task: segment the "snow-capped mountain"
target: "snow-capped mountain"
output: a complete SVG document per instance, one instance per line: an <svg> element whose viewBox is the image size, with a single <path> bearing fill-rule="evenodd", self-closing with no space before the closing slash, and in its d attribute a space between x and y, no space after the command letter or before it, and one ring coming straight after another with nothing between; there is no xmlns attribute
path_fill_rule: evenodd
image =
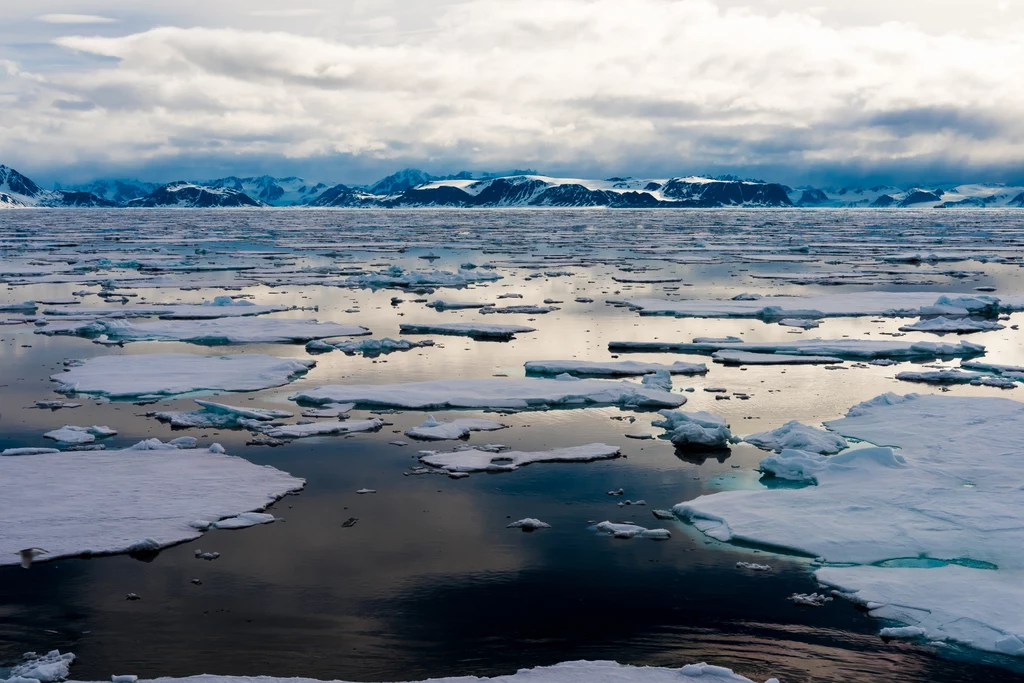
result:
<svg viewBox="0 0 1024 683"><path fill-rule="evenodd" d="M92 194L116 204L123 204L132 200L147 196L159 187L159 183L151 183L138 180L120 179L100 179L87 184L71 185L64 188L57 186L56 190L83 192Z"/></svg>
<svg viewBox="0 0 1024 683"><path fill-rule="evenodd" d="M132 200L126 203L125 206L143 208L160 207L201 208L228 207L263 207L267 204L233 188L209 187L183 181L179 181L161 186L145 197Z"/></svg>
<svg viewBox="0 0 1024 683"><path fill-rule="evenodd" d="M307 205L319 196L322 191L329 188L327 184L310 182L298 177L290 177L278 178L267 175L262 176L244 177L231 176L214 180L197 182L196 184L209 187L226 188L242 192L271 206L294 206Z"/></svg>
<svg viewBox="0 0 1024 683"><path fill-rule="evenodd" d="M889 186L878 186L870 188L845 188L837 190L833 188L818 189L810 187L799 187L789 193L790 200L796 206L898 208L973 208L996 207L1024 207L1024 187L993 184L965 184L947 188L921 187L901 188Z"/></svg>
<svg viewBox="0 0 1024 683"><path fill-rule="evenodd" d="M114 203L87 192L42 189L35 182L13 169L0 164L0 208L8 208L34 206L47 207L83 207L114 206Z"/></svg>
<svg viewBox="0 0 1024 683"><path fill-rule="evenodd" d="M439 179L418 169L407 168L379 180L366 188L367 192L372 195L387 196L399 194L408 189Z"/></svg>

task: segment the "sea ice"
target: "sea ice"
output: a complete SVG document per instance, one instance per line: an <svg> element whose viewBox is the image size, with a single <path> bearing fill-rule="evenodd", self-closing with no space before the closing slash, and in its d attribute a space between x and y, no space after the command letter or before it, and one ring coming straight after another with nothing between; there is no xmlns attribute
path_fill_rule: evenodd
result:
<svg viewBox="0 0 1024 683"><path fill-rule="evenodd" d="M896 374L896 379L904 381L943 385L952 384L970 384L990 386L1012 389L1017 385L1014 376L994 376L982 373L962 371L954 368L946 370L922 371L907 371Z"/></svg>
<svg viewBox="0 0 1024 683"><path fill-rule="evenodd" d="M594 528L599 532L621 539L644 538L655 540L668 540L671 536L670 532L665 529L648 529L644 527L629 523L615 523L608 521L597 523Z"/></svg>
<svg viewBox="0 0 1024 683"><path fill-rule="evenodd" d="M254 422L267 422L277 419L292 417L292 413L287 411L246 408L196 399L195 402L201 406L203 410L187 412L168 411L155 413L154 417L175 427L186 428L227 428L248 427Z"/></svg>
<svg viewBox="0 0 1024 683"><path fill-rule="evenodd" d="M421 424L406 431L404 435L414 438L424 440L449 440L460 439L475 431L494 431L506 428L507 425L488 419L471 418L459 419L449 422L440 422L428 415L427 420Z"/></svg>
<svg viewBox="0 0 1024 683"><path fill-rule="evenodd" d="M701 411L693 412L662 410L658 412L664 419L652 421L652 425L666 430L666 435L677 447L718 449L727 447L735 440L724 417Z"/></svg>
<svg viewBox="0 0 1024 683"><path fill-rule="evenodd" d="M677 362L670 365L635 361L586 361L564 360L545 360L543 361L529 361L525 363L525 369L528 374L555 375L566 373L573 375L594 376L629 376L644 375L664 370L672 374L705 374L708 370L705 364Z"/></svg>
<svg viewBox="0 0 1024 683"><path fill-rule="evenodd" d="M465 336L477 339L510 340L518 333L535 332L535 328L518 325L495 325L483 323L436 323L434 324L400 324L400 330L401 334L431 334L461 336Z"/></svg>
<svg viewBox="0 0 1024 683"><path fill-rule="evenodd" d="M72 444L76 445L81 444L92 443L98 438L106 438L117 434L117 431L105 426L80 427L80 426L67 425L56 430L53 430L44 434L44 438L48 438L66 444Z"/></svg>
<svg viewBox="0 0 1024 683"><path fill-rule="evenodd" d="M264 432L267 436L278 438L298 438L372 431L376 431L382 427L384 422L376 417L366 420L360 420L329 422L314 422L306 424L283 425L270 428Z"/></svg>
<svg viewBox="0 0 1024 683"><path fill-rule="evenodd" d="M62 653L58 650L53 650L42 656L32 652L25 653L23 662L10 669L8 683L28 683L32 681L40 683L55 683L65 680L70 674L70 666L76 656L71 653Z"/></svg>
<svg viewBox="0 0 1024 683"><path fill-rule="evenodd" d="M413 341L405 339L398 340L386 337L379 339L369 339L334 342L318 340L309 342L306 346L306 351L319 352L338 350L349 355L362 354L368 357L373 357L398 351L406 351L415 348L434 346L434 340Z"/></svg>
<svg viewBox="0 0 1024 683"><path fill-rule="evenodd" d="M819 364L834 364L844 362L841 358L830 356L806 355L797 355L777 353L754 353L746 351L725 350L712 353L712 361L728 365L796 365Z"/></svg>
<svg viewBox="0 0 1024 683"><path fill-rule="evenodd" d="M367 328L313 320L265 318L257 318L159 321L138 323L123 319L104 319L49 325L34 331L38 334L51 335L73 335L91 338L105 336L107 340L118 342L153 341L179 341L196 344L215 345L254 343L300 343L328 337L364 335L372 334Z"/></svg>
<svg viewBox="0 0 1024 683"><path fill-rule="evenodd" d="M435 452L427 452L419 459L426 464L450 472L508 472L533 463L566 462L587 462L618 457L621 450L617 447L596 443L587 445L553 449L548 451L532 452L511 451L495 452L490 450L466 449L443 453Z"/></svg>
<svg viewBox="0 0 1024 683"><path fill-rule="evenodd" d="M407 271L397 266L393 266L386 270L349 277L339 281L327 281L323 283L340 286L377 289L386 288L408 288L463 287L473 283L499 280L503 277L493 272L461 269L457 272L437 270L429 271Z"/></svg>
<svg viewBox="0 0 1024 683"><path fill-rule="evenodd" d="M956 343L941 342L850 339L829 340L821 339L796 340L785 342L743 342L734 338L715 339L705 338L696 338L691 342L636 342L628 341L610 342L608 346L610 351L663 351L685 353L709 353L735 351L765 354L824 355L847 359L868 359L879 358L922 359L944 357L970 357L985 354L984 346L960 340Z"/></svg>
<svg viewBox="0 0 1024 683"><path fill-rule="evenodd" d="M846 449L849 445L845 439L837 434L808 426L793 420L774 430L752 434L743 438L744 441L764 450L782 451L786 449L795 449L820 454L834 454Z"/></svg>
<svg viewBox="0 0 1024 683"><path fill-rule="evenodd" d="M535 518L525 518L508 524L506 528L517 528L521 529L525 532L541 529L551 528L551 525Z"/></svg>
<svg viewBox="0 0 1024 683"><path fill-rule="evenodd" d="M198 537L201 533L189 524L196 519L219 520L264 508L285 494L302 489L304 481L268 466L261 466L208 449L183 449L151 439L122 450L40 454L29 457L0 459L0 518L4 519L5 531L0 537L0 565L15 564L22 548L41 547L49 551L36 561L80 555L126 552L143 539L153 539L156 549Z"/></svg>
<svg viewBox="0 0 1024 683"><path fill-rule="evenodd" d="M575 378L565 375L554 379L455 379L396 384L366 385L330 385L300 392L289 398L296 401L313 404L352 402L358 405L418 409L473 408L503 408L524 409L555 405L566 407L581 407L593 404L618 405L624 407L679 407L687 398L631 382Z"/></svg>
<svg viewBox="0 0 1024 683"><path fill-rule="evenodd" d="M939 333L967 333L985 331L1000 330L1006 327L994 320L963 318L948 318L940 316L935 318L923 319L917 322L899 327L899 331L913 331Z"/></svg>
<svg viewBox="0 0 1024 683"><path fill-rule="evenodd" d="M307 359L286 359L260 354L245 354L222 356L206 356L190 354L147 354L133 355L102 356L72 362L66 371L51 376L52 380L60 383L58 391L62 393L80 393L106 395L112 398L125 398L145 396L168 396L201 391L221 392L228 391L255 391L287 384L316 365L315 361Z"/></svg>

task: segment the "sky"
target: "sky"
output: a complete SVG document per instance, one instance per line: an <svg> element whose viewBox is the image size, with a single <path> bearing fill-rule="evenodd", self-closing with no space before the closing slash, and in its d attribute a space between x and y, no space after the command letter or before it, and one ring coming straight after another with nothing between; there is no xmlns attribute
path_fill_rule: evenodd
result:
<svg viewBox="0 0 1024 683"><path fill-rule="evenodd" d="M551 175L663 177L699 173L728 173L796 184L1024 182L1024 0L536 0L174 0L38 0L31 3L4 3L0 25L0 161L44 183L76 183L99 177L127 177L158 181L267 173L362 184L407 166L435 173L534 168Z"/></svg>

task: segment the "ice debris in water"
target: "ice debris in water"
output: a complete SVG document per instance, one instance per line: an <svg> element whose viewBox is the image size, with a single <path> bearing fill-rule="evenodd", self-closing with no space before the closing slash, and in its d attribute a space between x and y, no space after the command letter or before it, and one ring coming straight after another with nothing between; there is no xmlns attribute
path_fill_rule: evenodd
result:
<svg viewBox="0 0 1024 683"><path fill-rule="evenodd" d="M585 462L618 457L620 451L618 447L601 444L589 444L587 445L552 449L547 451L533 452L484 450L474 448L443 452L425 451L420 458L422 463L450 472L508 472L533 463L574 462Z"/></svg>
<svg viewBox="0 0 1024 683"><path fill-rule="evenodd" d="M805 425L793 419L775 430L752 434L743 438L744 441L764 450L782 451L786 449L796 449L821 454L833 454L848 448L849 444L843 437L837 434Z"/></svg>
<svg viewBox="0 0 1024 683"><path fill-rule="evenodd" d="M1005 328L1005 326L993 320L979 320L968 318L948 318L941 316L934 318L921 320L915 323L900 326L899 331L914 331L938 333L967 333L985 331L1000 330Z"/></svg>
<svg viewBox="0 0 1024 683"><path fill-rule="evenodd" d="M599 532L605 534L621 539L644 538L655 540L668 540L671 536L670 532L665 529L650 529L637 525L629 523L615 523L608 521L604 521L595 525L594 529Z"/></svg>
<svg viewBox="0 0 1024 683"><path fill-rule="evenodd" d="M439 422L432 416L428 416L427 420L421 424L406 431L404 435L414 438L424 440L450 440L459 439L467 436L474 431L494 431L507 428L507 425L488 419L471 418L459 419L449 422Z"/></svg>
<svg viewBox="0 0 1024 683"><path fill-rule="evenodd" d="M92 443L98 438L106 438L117 434L117 431L105 426L83 427L79 426L67 425L56 430L53 430L44 434L44 438L51 439L66 444L81 444Z"/></svg>
<svg viewBox="0 0 1024 683"><path fill-rule="evenodd" d="M152 414L156 419L180 428L218 428L261 427L260 423L269 422L278 419L291 417L293 413L286 411L239 407L205 400L196 399L195 402L201 406L203 410L187 412L165 411Z"/></svg>
<svg viewBox="0 0 1024 683"><path fill-rule="evenodd" d="M292 424L275 426L265 430L265 434L269 437L290 439L362 432L371 432L379 430L384 424L383 420L375 418L360 420L329 422L312 422L305 424Z"/></svg>
<svg viewBox="0 0 1024 683"><path fill-rule="evenodd" d="M429 324L400 324L400 330L401 334L430 334L460 336L481 339L507 341L513 339L515 334L521 333L534 332L536 328L520 325L509 325L478 323L433 323Z"/></svg>
<svg viewBox="0 0 1024 683"><path fill-rule="evenodd" d="M667 410L658 411L663 419L653 421L652 425L666 430L666 436L675 446L694 448L725 448L736 441L725 418L703 411L691 412Z"/></svg>
<svg viewBox="0 0 1024 683"><path fill-rule="evenodd" d="M745 351L724 350L712 353L712 361L728 365L797 365L830 364L842 363L843 359L832 356L804 355L797 355L777 353L758 353Z"/></svg>
<svg viewBox="0 0 1024 683"><path fill-rule="evenodd" d="M989 386L1006 389L1017 388L1017 378L1013 376L996 376L975 372L963 371L955 369L928 371L907 371L896 374L896 380L942 385L957 384L970 384L978 386ZM1024 376L1019 378L1024 381Z"/></svg>
<svg viewBox="0 0 1024 683"><path fill-rule="evenodd" d="M51 325L35 330L35 334L52 335L73 335L90 338L102 337L111 342L166 341L177 341L205 345L221 345L255 343L300 343L327 337L358 335L367 335L371 333L368 328L313 320L281 318L252 318L230 319L219 318L214 320L191 321L162 321L138 323L122 319L103 319Z"/></svg>
<svg viewBox="0 0 1024 683"><path fill-rule="evenodd" d="M59 453L61 449L49 448L27 447L23 447L19 448L12 448L4 449L0 454L0 456L24 456L45 454L52 453Z"/></svg>
<svg viewBox="0 0 1024 683"><path fill-rule="evenodd" d="M757 572L762 572L771 571L772 567L768 565L740 561L736 563L736 567L740 569L744 569Z"/></svg>
<svg viewBox="0 0 1024 683"><path fill-rule="evenodd" d="M34 652L28 652L24 654L22 663L16 665L10 669L7 680L11 683L26 683L33 681L40 683L57 683L66 679L70 674L70 667L75 658L74 653L62 653L58 650L53 650L43 655L38 655Z"/></svg>
<svg viewBox="0 0 1024 683"><path fill-rule="evenodd" d="M271 467L258 466L240 458L224 455L220 446L203 449L184 449L152 439L122 450L50 453L17 458L0 458L0 517L5 521L5 533L0 536L0 565L16 563L20 549L35 547L48 549L47 560L69 556L129 552L143 538L148 549L161 548L198 537L201 532L188 524L194 519L220 520L263 508L282 496L302 488L305 482Z"/></svg>
<svg viewBox="0 0 1024 683"><path fill-rule="evenodd" d="M685 397L632 382L589 379L582 380L565 375L565 379L449 379L397 384L363 385L329 385L297 393L290 398L295 401L316 404L351 402L358 405L418 409L471 408L513 408L524 409L555 405L578 407L594 404L618 405L624 407L676 407L686 402Z"/></svg>
<svg viewBox="0 0 1024 683"><path fill-rule="evenodd" d="M406 351L416 348L435 346L433 340L414 341L403 339L397 340L385 337L380 339L369 339L333 342L321 340L314 340L305 345L306 350L312 352L326 352L338 350L348 355L362 354L367 357L374 357L398 351Z"/></svg>
<svg viewBox="0 0 1024 683"><path fill-rule="evenodd" d="M828 602L834 599L826 594L812 593L808 594L792 593L787 599L796 605L812 607L822 607Z"/></svg>
<svg viewBox="0 0 1024 683"><path fill-rule="evenodd" d="M529 361L525 363L525 370L529 374L556 375L566 373L573 375L592 376L633 376L646 375L660 371L665 371L671 374L705 374L708 370L705 364L686 363L677 361L671 365L633 361L586 361L564 360L545 360L543 361Z"/></svg>
<svg viewBox="0 0 1024 683"><path fill-rule="evenodd" d="M113 398L126 398L152 396L162 397L201 391L255 391L287 384L305 373L315 365L315 361L304 359L286 359L260 354L245 354L221 356L206 356L190 354L146 354L136 355L101 356L67 363L67 371L50 376L52 380L59 383L58 391L62 393L81 393L103 395Z"/></svg>
<svg viewBox="0 0 1024 683"><path fill-rule="evenodd" d="M831 340L823 339L800 339L787 342L745 342L729 337L720 339L696 338L689 342L654 341L650 342L630 341L612 341L608 346L611 351L637 351L718 354L718 358L745 358L737 353L762 354L751 358L755 361L770 362L769 355L814 356L864 360L878 358L925 359L948 357L971 357L981 355L986 351L984 346L961 340L957 342L848 339Z"/></svg>
<svg viewBox="0 0 1024 683"><path fill-rule="evenodd" d="M551 525L535 518L524 518L507 525L507 528L518 528L525 532L541 529L551 528Z"/></svg>
<svg viewBox="0 0 1024 683"><path fill-rule="evenodd" d="M405 288L464 287L470 283L495 281L503 278L496 273L462 269L456 272L438 270L426 271L407 271L398 266L392 266L386 270L348 277L340 281L323 283L340 286L378 289L385 288Z"/></svg>

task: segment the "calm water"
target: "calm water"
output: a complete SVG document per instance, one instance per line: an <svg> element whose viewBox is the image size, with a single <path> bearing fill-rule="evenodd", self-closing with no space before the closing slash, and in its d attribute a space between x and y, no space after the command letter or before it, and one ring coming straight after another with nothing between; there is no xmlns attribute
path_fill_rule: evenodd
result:
<svg viewBox="0 0 1024 683"><path fill-rule="evenodd" d="M677 452L669 442L627 440L625 433L662 433L649 425L653 414L607 407L502 415L511 429L470 438L529 451L598 441L621 446L624 458L586 464L537 464L512 472L453 480L437 476L404 476L421 446L388 444L426 417L421 411L398 412L378 434L307 439L276 448L246 446L247 431L174 430L144 415L148 410L193 410L191 399L166 400L151 406L83 400L83 408L53 412L29 408L37 400L56 398L49 379L66 359L112 354L224 353L226 348L147 342L106 349L85 339L34 335L32 325L0 326L0 447L47 445L41 433L65 424L106 424L119 430L107 448L188 434L308 480L307 488L270 508L284 522L238 531L215 531L143 562L126 556L56 560L32 568L0 567L0 661L54 648L75 652L74 678L100 680L120 672L140 675L259 674L374 681L466 674L489 675L580 658L668 666L708 660L760 681L773 674L785 681L1024 681L1007 663L968 653L879 640L880 623L841 600L820 609L796 609L785 597L816 588L806 561L716 544L681 524L656 521L649 512L723 488L761 486L755 468L764 453L744 444L708 458ZM897 269L910 284L893 284L891 272L866 289L970 291L992 285L1001 293L1024 293L1018 264L968 261L918 265L882 264L873 256L906 251L1021 255L1020 212L937 212L287 211L12 211L0 214L1 262L9 273L32 266L90 277L171 276L187 279L156 288L123 284L118 289L139 294L130 303L208 300L237 284L257 302L318 306L320 311L275 314L366 325L378 336L396 336L401 322L527 323L538 329L506 344L436 336L439 346L369 359L334 353L316 356L317 368L285 388L220 397L229 404L288 409L296 390L332 383L385 383L447 377L522 376L525 360L608 358L607 342L737 335L749 340L792 339L795 331L754 320L644 318L604 301L627 296L726 298L742 291L803 293L855 291L856 286L805 286L756 276L849 271L852 267ZM708 362L707 376L675 379L676 390L693 386L686 409L721 413L739 434L773 428L792 418L813 424L840 416L853 404L885 392L932 391L894 380L894 368L722 367L699 355L630 354L635 360ZM307 278L373 264L453 270L465 262L493 262L504 279L466 291L442 289L424 299L491 300L503 292L523 293L510 304L561 300L561 311L539 316L435 312L405 293L324 287ZM96 286L80 281L25 284L8 274L0 302L67 298L86 288L83 305L101 305ZM803 337L858 337L896 332L900 320L830 319ZM616 540L594 534L587 525L607 519L671 528L670 541ZM1024 363L1016 331L971 335L1002 362ZM302 345L247 345L230 351L309 358ZM504 527L522 517L539 517L554 528L530 534ZM613 282L612 277L679 277L683 282L646 285ZM649 506L619 508L607 491L620 488ZM700 389L715 385L751 395L721 402ZM774 571L752 574L735 569L738 560L767 562ZM953 387L961 395L1008 395L995 388ZM214 563L193 559L198 547L222 553ZM572 276L525 278L547 270L570 270ZM96 262L138 260L139 269ZM196 273L197 266L247 268ZM434 412L438 419L484 414Z"/></svg>

